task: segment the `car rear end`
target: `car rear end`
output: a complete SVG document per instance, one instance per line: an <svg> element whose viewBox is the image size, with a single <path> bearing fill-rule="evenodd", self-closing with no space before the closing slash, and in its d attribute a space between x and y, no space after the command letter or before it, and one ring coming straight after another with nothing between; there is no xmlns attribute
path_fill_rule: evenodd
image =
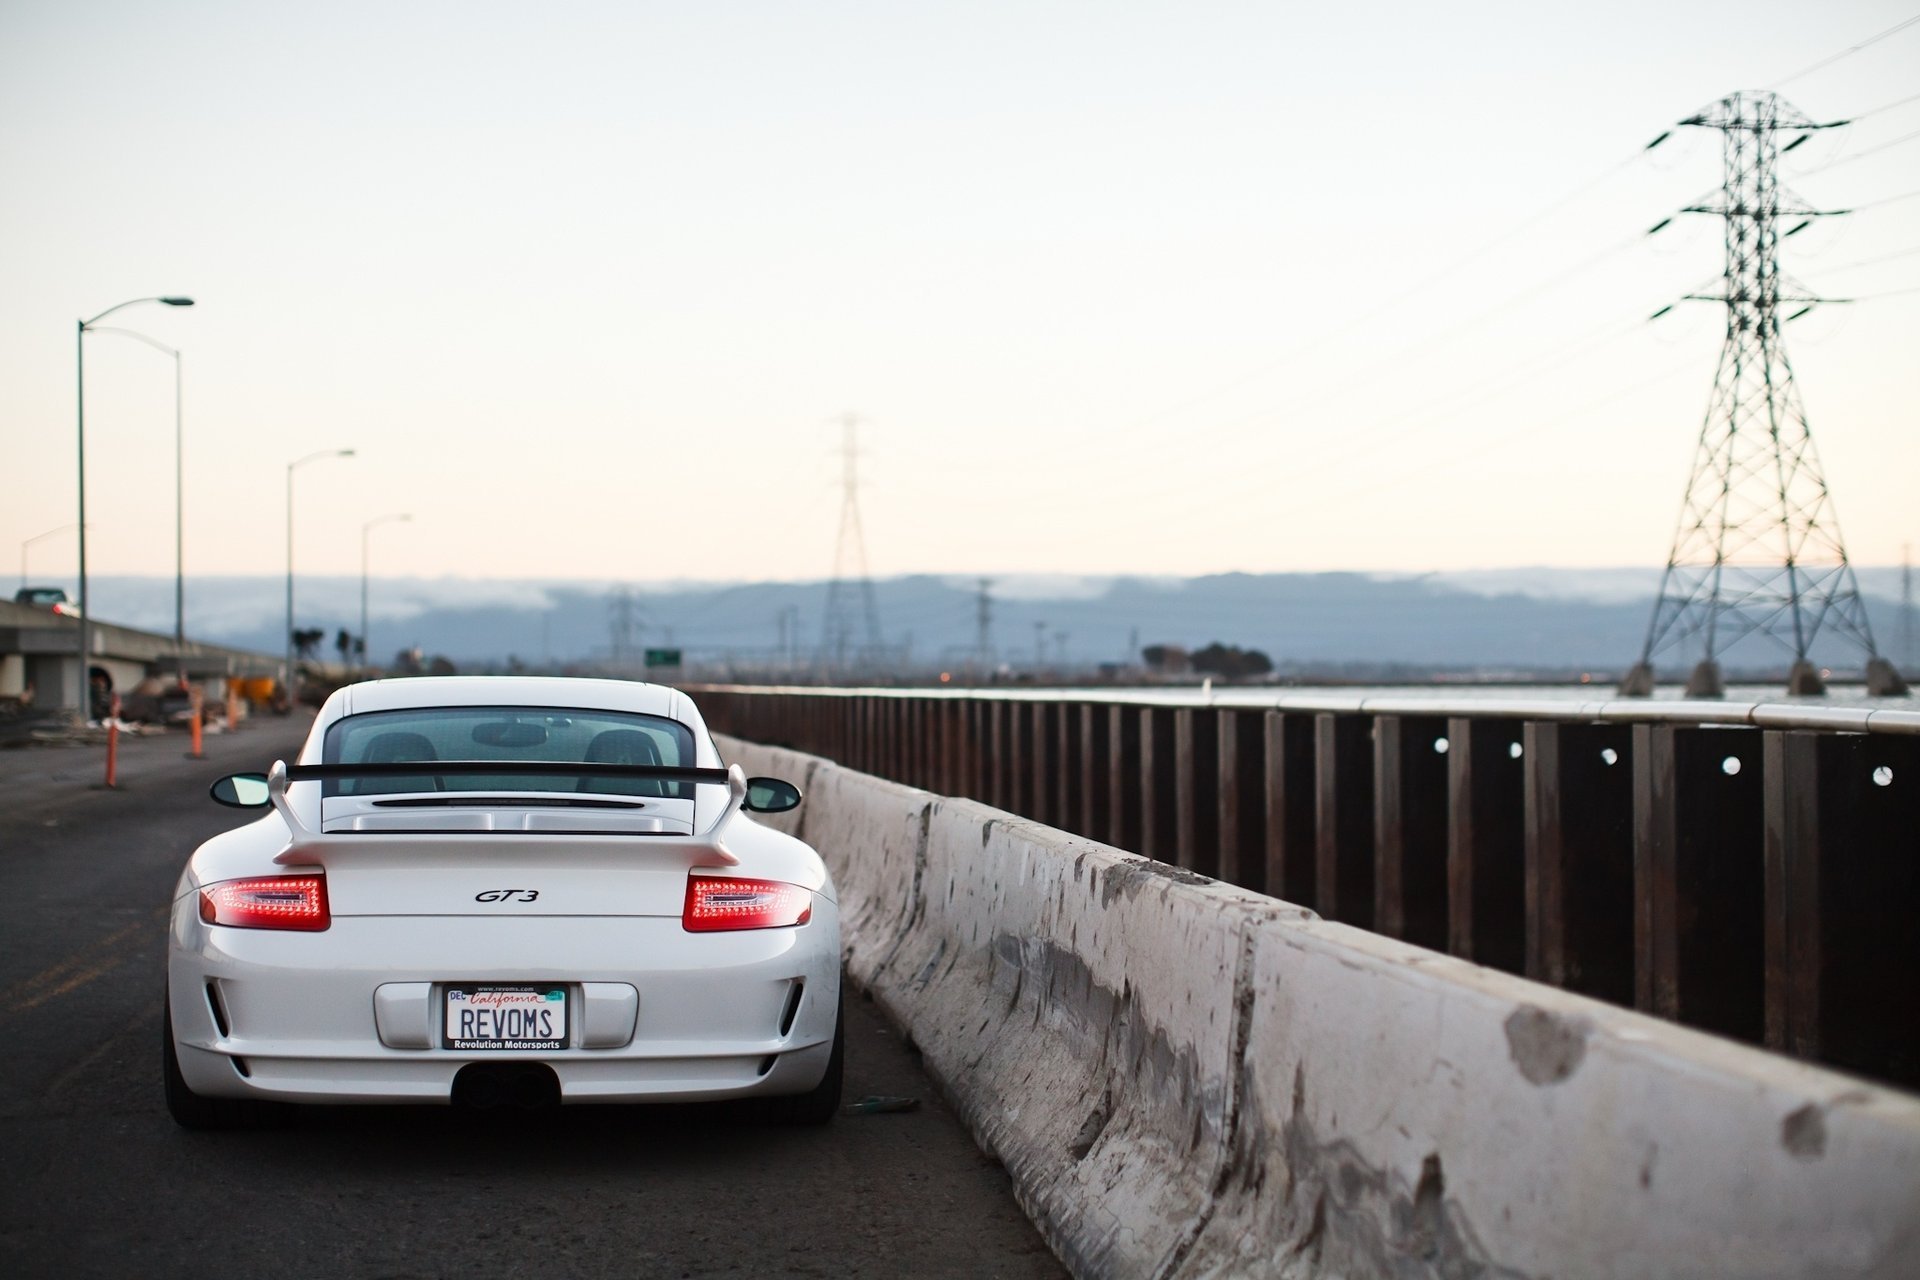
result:
<svg viewBox="0 0 1920 1280"><path fill-rule="evenodd" d="M279 814L210 842L189 862L172 914L168 994L179 1082L195 1097L325 1103L526 1100L547 1091L565 1102L683 1101L804 1095L838 1081L839 927L831 880L812 849L746 818L726 786L668 778L721 776L703 728L646 716L523 705L405 708L323 718L301 766L309 780L277 782Z"/></svg>

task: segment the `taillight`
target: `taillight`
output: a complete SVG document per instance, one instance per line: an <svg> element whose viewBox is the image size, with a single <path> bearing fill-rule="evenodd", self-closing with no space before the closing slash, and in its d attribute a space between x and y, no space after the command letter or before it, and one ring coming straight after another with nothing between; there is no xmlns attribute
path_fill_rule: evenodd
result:
<svg viewBox="0 0 1920 1280"><path fill-rule="evenodd" d="M683 928L695 932L744 930L802 925L810 919L812 896L806 888L784 882L715 876L689 875L683 913Z"/></svg>
<svg viewBox="0 0 1920 1280"><path fill-rule="evenodd" d="M201 890L199 912L204 923L246 928L305 931L322 931L330 926L330 913L323 875L269 877L233 880L207 885Z"/></svg>

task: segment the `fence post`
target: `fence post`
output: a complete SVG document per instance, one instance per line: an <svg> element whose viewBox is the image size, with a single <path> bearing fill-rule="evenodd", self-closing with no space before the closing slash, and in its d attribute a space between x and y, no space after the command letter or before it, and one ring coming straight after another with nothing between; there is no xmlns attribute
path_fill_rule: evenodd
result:
<svg viewBox="0 0 1920 1280"><path fill-rule="evenodd" d="M1140 771L1138 777L1141 820L1141 841L1138 853L1160 861L1171 862L1177 855L1176 813L1172 802L1174 783L1174 715L1171 708L1144 706L1138 709L1140 732Z"/></svg>
<svg viewBox="0 0 1920 1280"><path fill-rule="evenodd" d="M1175 814L1175 860L1179 866L1210 876L1219 876L1219 777L1217 712L1210 708L1181 707L1174 711L1174 771L1172 801Z"/></svg>
<svg viewBox="0 0 1920 1280"><path fill-rule="evenodd" d="M1047 701L1036 699L1029 703L1027 718L1029 725L1026 741L1029 752L1027 778L1029 796L1024 815L1044 825L1057 825L1052 800L1052 742L1050 728L1054 706Z"/></svg>
<svg viewBox="0 0 1920 1280"><path fill-rule="evenodd" d="M1768 1046L1913 1088L1920 1085L1920 880L1920 739L1905 735L1767 731L1764 736L1766 1039Z"/></svg>
<svg viewBox="0 0 1920 1280"><path fill-rule="evenodd" d="M1257 892L1264 892L1266 831L1263 712L1222 709L1217 712L1217 758L1219 879Z"/></svg>
<svg viewBox="0 0 1920 1280"><path fill-rule="evenodd" d="M1632 727L1634 801L1635 1005L1642 1010L1754 1043L1764 1038L1764 769L1757 731L1637 723Z"/></svg>
<svg viewBox="0 0 1920 1280"><path fill-rule="evenodd" d="M1523 734L1521 726L1513 721L1456 717L1448 721L1448 949L1453 955L1519 975L1526 962L1526 917Z"/></svg>
<svg viewBox="0 0 1920 1280"><path fill-rule="evenodd" d="M1373 769L1370 716L1319 712L1315 717L1316 908L1323 917L1369 929L1373 927L1374 893Z"/></svg>
<svg viewBox="0 0 1920 1280"><path fill-rule="evenodd" d="M1633 997L1633 886L1631 733L1627 725L1527 722L1523 734L1526 794L1527 977L1621 1004L1630 1004Z"/></svg>
<svg viewBox="0 0 1920 1280"><path fill-rule="evenodd" d="M1110 764L1110 707L1089 702L1080 705L1080 828L1088 838L1108 843L1114 843L1109 786L1112 775Z"/></svg>
<svg viewBox="0 0 1920 1280"><path fill-rule="evenodd" d="M1264 785L1266 806L1265 892L1304 907L1317 904L1316 765L1315 721L1311 715L1273 710L1265 713L1263 724L1265 745Z"/></svg>
<svg viewBox="0 0 1920 1280"><path fill-rule="evenodd" d="M1141 794L1144 771L1141 757L1142 717L1140 708L1115 702L1106 708L1108 723L1108 842L1126 851L1140 852L1142 847L1143 808Z"/></svg>
<svg viewBox="0 0 1920 1280"><path fill-rule="evenodd" d="M1381 933L1437 950L1445 947L1448 932L1447 881L1448 788L1446 723L1442 718L1383 715L1374 718L1375 888L1375 926Z"/></svg>

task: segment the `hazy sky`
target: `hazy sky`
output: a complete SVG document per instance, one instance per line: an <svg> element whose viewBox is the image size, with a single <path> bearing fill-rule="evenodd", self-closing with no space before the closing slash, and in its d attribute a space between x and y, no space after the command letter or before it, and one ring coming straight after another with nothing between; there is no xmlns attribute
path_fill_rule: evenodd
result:
<svg viewBox="0 0 1920 1280"><path fill-rule="evenodd" d="M322 447L359 451L299 472L298 558L305 571L358 572L362 522L395 511L415 519L374 533L376 573L608 579L825 577L838 521L838 414L865 418L862 507L872 571L1200 572L1662 564L1712 380L1722 316L1706 303L1644 318L1720 272L1719 223L1695 216L1647 239L1645 229L1720 183L1718 137L1695 129L1644 155L1647 140L1726 92L1775 86L1816 119L1869 115L1787 156L1787 181L1822 208L1864 205L1920 190L1920 24L1807 75L1795 74L1914 15L1916 0L1887 3L1071 3L81 4L4 0L0 24L0 548L74 521L74 322L132 296L187 292L195 309L131 308L112 319L185 350L188 573L276 573L284 563L285 463ZM1855 561L1887 564L1920 538L1919 459L1920 289L1920 197L1830 220L1791 240L1786 269L1830 296L1895 295L1822 310L1788 327L1788 345ZM173 572L172 361L124 337L88 337L90 564L96 574ZM31 575L58 582L72 573L71 533L34 543Z"/></svg>

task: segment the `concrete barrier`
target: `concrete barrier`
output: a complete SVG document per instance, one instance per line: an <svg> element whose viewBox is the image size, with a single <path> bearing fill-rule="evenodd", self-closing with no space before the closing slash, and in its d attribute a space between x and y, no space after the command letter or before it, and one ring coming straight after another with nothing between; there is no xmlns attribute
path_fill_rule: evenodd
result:
<svg viewBox="0 0 1920 1280"><path fill-rule="evenodd" d="M833 865L848 926L849 971L909 1034L984 1146L1006 1164L1022 1203L1061 1258L1080 1276L1920 1276L1920 1100L1314 917L1312 913L986 808L881 782L810 757L722 747L754 772L811 772L803 833Z"/></svg>
<svg viewBox="0 0 1920 1280"><path fill-rule="evenodd" d="M1254 924L1308 913L966 801L940 800L930 814L919 907L890 964L875 974L871 989L884 1008L903 1024L985 1148L1007 1165L1022 1203L1054 1249L1077 1275L1156 1275L1188 1244L1204 1222L1199 1210L1229 1157L1240 999Z"/></svg>
<svg viewBox="0 0 1920 1280"><path fill-rule="evenodd" d="M1311 921L1258 928L1250 968L1238 1117L1230 1169L1205 1210L1210 1219L1181 1268L1185 1273L1374 1276L1920 1276L1920 1100L1338 924Z"/></svg>

